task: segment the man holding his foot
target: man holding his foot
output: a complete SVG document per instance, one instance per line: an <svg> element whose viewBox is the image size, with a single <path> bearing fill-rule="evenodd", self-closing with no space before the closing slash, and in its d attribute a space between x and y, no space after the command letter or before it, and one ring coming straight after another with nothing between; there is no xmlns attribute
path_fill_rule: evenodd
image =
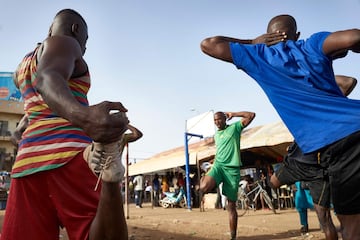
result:
<svg viewBox="0 0 360 240"><path fill-rule="evenodd" d="M65 9L57 13L50 28L48 37L22 60L13 79L21 91L24 99L25 115L28 119L28 125L19 143L18 154L12 172L12 184L0 239L12 240L23 239L34 240L59 238L59 227L65 227L70 239L128 239L128 235L119 183L124 175L124 167L121 161L121 155L124 139L122 139L129 123L125 113L127 109L119 102L111 102L105 101L89 107L87 98L90 82L88 67L83 57L88 36L87 24L80 14L70 9Z"/></svg>

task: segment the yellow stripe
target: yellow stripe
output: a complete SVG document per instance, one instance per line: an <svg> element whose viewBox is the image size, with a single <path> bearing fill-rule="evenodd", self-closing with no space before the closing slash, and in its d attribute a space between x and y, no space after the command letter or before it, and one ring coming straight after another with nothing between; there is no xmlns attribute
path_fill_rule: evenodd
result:
<svg viewBox="0 0 360 240"><path fill-rule="evenodd" d="M14 169L28 164L35 163L39 163L51 160L55 160L55 159L72 157L78 154L80 152L78 151L67 151L69 152L65 152L53 153L49 154L40 156L35 156L27 158L25 158L19 161L15 162L14 166L13 167Z"/></svg>
<svg viewBox="0 0 360 240"><path fill-rule="evenodd" d="M27 110L29 112L42 112L42 110L48 109L50 108L46 105L45 104L41 105L37 105L32 107Z"/></svg>
<svg viewBox="0 0 360 240"><path fill-rule="evenodd" d="M69 85L74 87L79 88L85 92L89 89L89 87L84 85L82 85L78 83L70 82Z"/></svg>
<svg viewBox="0 0 360 240"><path fill-rule="evenodd" d="M68 123L68 121L64 119L60 118L55 118L51 119L45 120L35 122L35 123L29 126L28 127L26 131L28 132L29 131L40 126L44 126L49 124L53 124L56 123L54 124L64 123Z"/></svg>

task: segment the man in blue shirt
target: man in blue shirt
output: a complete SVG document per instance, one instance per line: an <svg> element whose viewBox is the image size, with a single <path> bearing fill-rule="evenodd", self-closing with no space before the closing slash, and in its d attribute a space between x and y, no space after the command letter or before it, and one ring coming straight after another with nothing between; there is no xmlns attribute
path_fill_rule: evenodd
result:
<svg viewBox="0 0 360 240"><path fill-rule="evenodd" d="M320 32L313 34L308 40L298 40L299 35L295 19L288 15L281 15L273 18L268 25L267 33L253 40L244 40L219 36L208 38L202 41L201 48L203 52L215 58L232 63L253 78L262 88L293 136L304 154L316 153L318 157L314 163L324 166L329 172L329 178L334 206L342 226L343 239L354 239L360 235L360 229L356 226L360 219L360 160L360 101L346 98L336 83L332 66L332 61L337 58L346 56L347 51L360 52L360 30L356 29L334 32ZM281 39L279 43L272 45L267 43ZM265 44L258 44L260 39Z"/></svg>
<svg viewBox="0 0 360 240"><path fill-rule="evenodd" d="M313 162L317 162L318 156L317 152L304 155L298 146L295 142L288 147L288 153L280 166L272 176L271 179L272 187L277 188L284 184L291 185L301 180L306 182L311 194L316 212L319 219L320 225L325 235L325 240L338 240L338 234L336 229L332 220L330 208L331 206L331 194L329 182L329 177L327 167ZM336 75L335 77L337 85L339 86L344 96L348 96L357 84L357 80L355 78L341 75Z"/></svg>

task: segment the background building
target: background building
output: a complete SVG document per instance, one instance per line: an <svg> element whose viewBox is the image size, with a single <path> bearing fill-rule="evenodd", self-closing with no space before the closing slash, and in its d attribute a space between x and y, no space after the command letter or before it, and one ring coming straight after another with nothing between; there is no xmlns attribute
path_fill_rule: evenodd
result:
<svg viewBox="0 0 360 240"><path fill-rule="evenodd" d="M24 111L23 103L21 102L10 101L0 100L0 171L10 171L16 155L17 151L15 146L11 143L10 139L12 134L23 115Z"/></svg>
<svg viewBox="0 0 360 240"><path fill-rule="evenodd" d="M19 91L14 84L12 77L13 73L9 72L0 72L0 171L5 171L10 172L12 166L17 152L16 148L11 142L11 136L23 115L24 115L24 105L21 99L21 95Z"/></svg>

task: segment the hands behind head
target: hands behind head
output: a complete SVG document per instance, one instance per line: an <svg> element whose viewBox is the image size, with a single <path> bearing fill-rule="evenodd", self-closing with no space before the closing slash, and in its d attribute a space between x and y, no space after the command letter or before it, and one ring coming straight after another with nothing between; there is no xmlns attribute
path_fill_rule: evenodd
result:
<svg viewBox="0 0 360 240"><path fill-rule="evenodd" d="M232 119L233 118L233 114L230 112L226 112L224 113L227 121Z"/></svg>
<svg viewBox="0 0 360 240"><path fill-rule="evenodd" d="M252 39L252 44L258 44L263 43L267 45L268 46L274 45L280 42L287 40L287 36L285 32L281 32L277 31L278 32L271 33L267 33L262 35L258 37L253 40Z"/></svg>
<svg viewBox="0 0 360 240"><path fill-rule="evenodd" d="M104 143L108 143L118 141L128 128L129 121L126 115L127 109L119 102L113 102L105 101L98 104L89 107L88 118L86 122L83 127L84 130L89 137L93 139L93 141Z"/></svg>

